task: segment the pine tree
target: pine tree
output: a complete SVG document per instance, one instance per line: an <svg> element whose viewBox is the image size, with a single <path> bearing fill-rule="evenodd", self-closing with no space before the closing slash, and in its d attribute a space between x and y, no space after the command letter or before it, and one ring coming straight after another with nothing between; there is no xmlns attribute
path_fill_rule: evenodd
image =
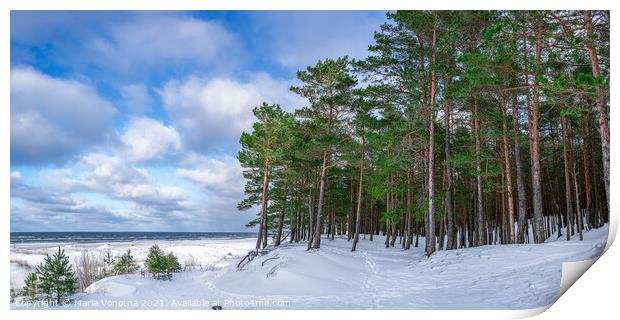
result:
<svg viewBox="0 0 620 320"><path fill-rule="evenodd" d="M310 66L304 71L298 71L297 76L302 83L299 87L293 86L290 90L310 100L310 106L299 110L298 114L304 118L315 122L322 129L321 136L314 138L322 144L322 161L319 184L319 195L312 248L320 248L321 225L325 204L325 186L327 178L330 159L335 145L334 138L341 116L349 107L352 90L356 82L350 73L350 66L347 56L336 59L327 59L320 61L314 66Z"/></svg>
<svg viewBox="0 0 620 320"><path fill-rule="evenodd" d="M148 272L152 274L153 278L160 280L172 280L172 274L181 271L181 266L176 256L172 252L165 254L157 245L153 245L149 250L149 252L145 261L145 265L147 268Z"/></svg>
<svg viewBox="0 0 620 320"><path fill-rule="evenodd" d="M36 272L39 277L39 288L42 293L46 295L47 299L55 301L58 304L62 304L66 302L68 297L77 292L77 286L75 276L69 261L69 257L65 254L64 249L58 247L58 251L51 256L48 254L45 258L43 263L36 268Z"/></svg>
<svg viewBox="0 0 620 320"><path fill-rule="evenodd" d="M386 247L391 249L398 238L404 249L409 249L414 237L426 236L426 255L438 250L493 244L541 242L571 225L570 235L608 222L609 110L609 11L557 11L398 11L387 13L388 20L374 35L375 43L369 47L370 56L361 61L322 60L297 74L301 84L290 89L308 99L310 105L297 109L290 132L278 121L270 125L270 132L281 131L294 138L273 151L267 168L262 153L264 139L249 139L256 134L247 134L239 158L245 170L247 199L238 206L243 209L262 204L261 217L248 224L262 223L259 239L265 246L266 229L275 230L277 245L288 217L292 241L305 240L309 248L319 248L322 232L333 240L335 234L346 233L354 251L362 235L384 235ZM362 103L372 103L370 110L360 110L356 104L360 96ZM257 127L265 126L264 119L258 117Z"/></svg>
<svg viewBox="0 0 620 320"><path fill-rule="evenodd" d="M33 273L28 274L24 281L25 284L22 291L22 295L26 296L29 301L34 301L38 300L39 290L39 280L38 276L36 272L31 272Z"/></svg>
<svg viewBox="0 0 620 320"><path fill-rule="evenodd" d="M120 257L114 266L114 273L117 274L124 274L131 273L135 272L138 268L134 259L131 253L131 249L128 249L127 252L120 256Z"/></svg>
<svg viewBox="0 0 620 320"><path fill-rule="evenodd" d="M110 251L106 251L105 255L104 253L103 261L105 266L104 269L104 274L107 275L111 274L113 272L113 268L115 261L115 260Z"/></svg>
<svg viewBox="0 0 620 320"><path fill-rule="evenodd" d="M176 256L171 252L169 252L164 258L164 272L167 279L170 280L172 277L172 273L176 273L180 271L181 270L181 266Z"/></svg>
<svg viewBox="0 0 620 320"><path fill-rule="evenodd" d="M274 193L269 191L273 184L271 174L275 168L282 165L282 158L286 153L291 137L291 129L294 125L295 121L292 115L282 110L280 106L263 103L262 105L254 108L253 112L257 120L254 124L252 133L242 133L240 140L241 150L238 154L237 158L244 169L243 175L247 179L245 190L248 197L238 204L239 210L247 210L260 203L261 207L258 220L259 230L256 246L256 250L263 248L267 245L269 201L269 196Z"/></svg>

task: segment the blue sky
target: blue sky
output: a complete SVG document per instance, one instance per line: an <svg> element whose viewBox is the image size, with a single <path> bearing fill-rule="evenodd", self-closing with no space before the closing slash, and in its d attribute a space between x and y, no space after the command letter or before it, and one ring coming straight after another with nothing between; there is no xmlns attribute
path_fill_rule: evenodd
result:
<svg viewBox="0 0 620 320"><path fill-rule="evenodd" d="M251 109L262 102L277 103L290 111L307 103L287 89L296 82L295 72L320 59L348 55L355 58L365 57L374 32L385 19L385 13L376 11L298 11L123 12L59 11L50 12L12 11L11 20L11 231L248 231L245 225L258 210L239 212L235 206L243 197L243 181L236 157L240 133L249 130L253 121Z"/></svg>

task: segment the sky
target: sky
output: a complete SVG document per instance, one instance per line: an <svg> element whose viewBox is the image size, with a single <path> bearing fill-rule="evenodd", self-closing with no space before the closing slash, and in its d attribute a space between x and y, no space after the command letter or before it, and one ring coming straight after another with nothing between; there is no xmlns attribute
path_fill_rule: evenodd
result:
<svg viewBox="0 0 620 320"><path fill-rule="evenodd" d="M263 102L276 103L289 111L304 106L308 102L288 90L296 81L296 72L323 59L348 55L354 58L365 58L374 33L385 20L385 11L212 11L206 12L52 11L11 11L11 56L10 95L11 231L253 231L244 226L258 213L258 208L238 212L236 204L244 198L242 170L236 158L241 132L250 131L254 120L251 109Z"/></svg>

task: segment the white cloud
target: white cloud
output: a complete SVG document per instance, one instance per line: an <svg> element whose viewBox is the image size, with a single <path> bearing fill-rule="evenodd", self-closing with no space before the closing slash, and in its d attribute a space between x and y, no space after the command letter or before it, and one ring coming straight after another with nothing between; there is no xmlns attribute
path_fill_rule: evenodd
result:
<svg viewBox="0 0 620 320"><path fill-rule="evenodd" d="M226 78L205 79L193 76L182 82L174 80L170 81L159 91L165 108L172 121L189 144L196 149L201 150L213 149L216 145L224 148L237 143L241 132L250 130L254 119L252 112L253 107L260 105L263 101L274 104L279 104L288 109L293 109L303 103L302 99L289 91L290 82L273 79L269 75L261 73L252 76L248 82L242 82Z"/></svg>
<svg viewBox="0 0 620 320"><path fill-rule="evenodd" d="M131 84L120 87L120 93L122 100L122 104L130 111L135 113L140 114L147 112L151 110L154 102L148 91L148 88L143 84Z"/></svg>
<svg viewBox="0 0 620 320"><path fill-rule="evenodd" d="M92 57L93 61L115 69L129 71L141 66L158 68L164 64L173 64L186 61L191 61L197 63L211 63L224 54L232 54L237 44L234 36L219 24L215 22L197 19L184 15L164 13L140 12L125 20L108 25L103 35L91 39L84 47L88 57Z"/></svg>
<svg viewBox="0 0 620 320"><path fill-rule="evenodd" d="M144 161L156 159L160 159L172 153L181 151L181 140L177 131L172 126L166 126L159 122L150 118L135 118L130 121L120 139L125 149L128 160L133 161Z"/></svg>
<svg viewBox="0 0 620 320"><path fill-rule="evenodd" d="M242 169L237 159L229 156L225 156L220 159L212 158L201 158L193 160L194 164L194 169L177 169L177 175L185 178L207 189L216 193L234 196L238 196L243 194L244 186L244 179L242 175Z"/></svg>
<svg viewBox="0 0 620 320"><path fill-rule="evenodd" d="M176 207L182 209L181 202L187 201L186 192L182 187L160 184L152 178L147 170L136 167L119 157L100 153L92 153L84 156L75 164L75 168L80 168L76 171L65 168L42 170L41 174L43 185L50 189L58 190L68 193L76 193L85 192L98 193L119 200L133 201L141 205L156 207L160 205L165 205L169 208Z"/></svg>
<svg viewBox="0 0 620 320"><path fill-rule="evenodd" d="M12 164L45 162L59 160L72 155L83 148L100 142L104 139L112 127L114 118L117 112L113 105L98 95L94 88L76 80L55 78L41 73L31 68L18 67L11 70L11 160Z"/></svg>
<svg viewBox="0 0 620 320"><path fill-rule="evenodd" d="M315 65L318 59L335 58L345 55L355 58L366 58L368 46L373 43L373 34L385 20L385 13L374 11L333 11L303 12L272 12L255 15L255 21L259 31L264 36L262 41L269 43L264 54L273 54L275 59L284 66L296 70L304 69L309 65Z"/></svg>
<svg viewBox="0 0 620 320"><path fill-rule="evenodd" d="M185 193L183 189L173 186L162 186L151 180L147 170L142 169L132 166L119 157L102 154L90 154L83 157L79 164L87 174L76 186L85 187L90 187L91 190L102 192L118 199L138 201L146 205L151 204L163 204L168 202L172 204L185 200Z"/></svg>
<svg viewBox="0 0 620 320"><path fill-rule="evenodd" d="M11 182L15 181L16 182L21 182L22 180L22 174L18 171L12 171L10 175Z"/></svg>

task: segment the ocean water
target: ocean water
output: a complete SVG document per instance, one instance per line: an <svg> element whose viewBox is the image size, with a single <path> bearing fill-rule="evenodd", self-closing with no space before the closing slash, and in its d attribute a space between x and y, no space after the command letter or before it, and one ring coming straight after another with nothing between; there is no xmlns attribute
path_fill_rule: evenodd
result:
<svg viewBox="0 0 620 320"><path fill-rule="evenodd" d="M119 242L143 240L164 240L168 241L181 240L225 239L236 239L252 237L257 234L250 232L11 232L10 237L10 244L47 242L62 243L87 243L110 242Z"/></svg>

